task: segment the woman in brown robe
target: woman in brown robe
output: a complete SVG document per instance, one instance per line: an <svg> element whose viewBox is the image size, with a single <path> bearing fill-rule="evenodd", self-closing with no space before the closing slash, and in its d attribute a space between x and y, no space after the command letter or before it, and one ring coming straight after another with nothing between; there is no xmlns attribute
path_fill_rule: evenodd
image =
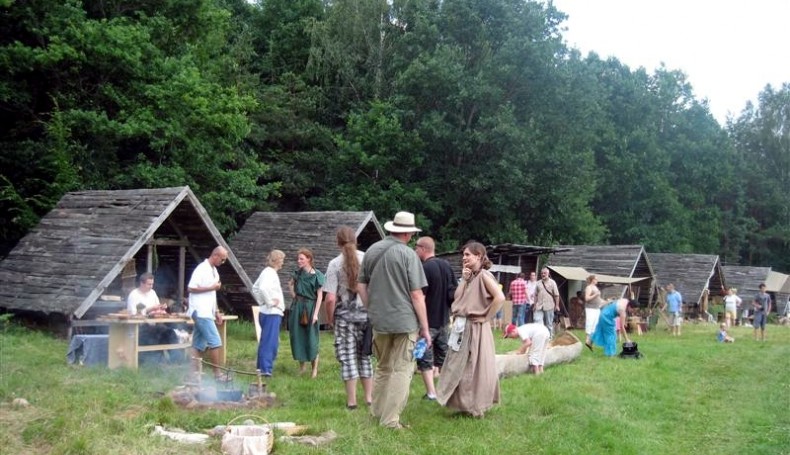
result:
<svg viewBox="0 0 790 455"><path fill-rule="evenodd" d="M476 417L480 417L499 400L500 392L496 364L494 340L490 322L506 299L496 279L488 270L492 265L486 254L485 248L481 243L473 242L466 245L463 250L463 278L455 292L455 299L451 309L453 319L447 355L437 389L437 401L441 404L458 410Z"/></svg>

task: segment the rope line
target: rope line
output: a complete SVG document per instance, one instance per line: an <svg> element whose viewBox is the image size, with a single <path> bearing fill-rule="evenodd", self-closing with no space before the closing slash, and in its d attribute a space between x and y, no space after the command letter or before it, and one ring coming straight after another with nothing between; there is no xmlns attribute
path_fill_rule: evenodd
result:
<svg viewBox="0 0 790 455"><path fill-rule="evenodd" d="M217 368L226 372L230 372L243 375L253 376L257 376L260 374L257 372L253 372L238 370L231 368L214 364L208 361L198 357L193 357L194 360L201 360L202 364L207 365L213 368Z"/></svg>

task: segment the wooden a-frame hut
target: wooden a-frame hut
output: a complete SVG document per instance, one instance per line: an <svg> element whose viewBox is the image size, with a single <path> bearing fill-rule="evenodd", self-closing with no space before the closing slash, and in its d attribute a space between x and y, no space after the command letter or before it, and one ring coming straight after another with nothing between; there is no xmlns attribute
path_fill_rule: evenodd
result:
<svg viewBox="0 0 790 455"><path fill-rule="evenodd" d="M723 266L722 268L728 287L733 287L737 288L739 296L746 302L750 302L752 298L759 290L759 284L766 282L771 271L771 267L735 266Z"/></svg>
<svg viewBox="0 0 790 455"><path fill-rule="evenodd" d="M692 307L700 302L707 288L710 297L723 295L726 288L726 283L720 260L718 255L688 254L658 253L649 253L648 255L655 274L656 293L659 294L658 289L663 288L671 282L683 298L684 304Z"/></svg>
<svg viewBox="0 0 790 455"><path fill-rule="evenodd" d="M296 260L297 249L304 247L310 249L314 256L314 267L325 273L330 261L340 253L336 240L336 229L342 226L348 226L356 231L358 248L363 251L376 242L384 238L386 234L372 211L307 211L305 212L257 212L251 215L240 230L231 240L231 244L240 262L254 282L265 267L268 253L273 249L280 249L287 255L283 267L279 274L286 299L290 301L287 284L291 273L297 269Z"/></svg>
<svg viewBox="0 0 790 455"><path fill-rule="evenodd" d="M774 299L772 311L783 315L786 311L785 307L790 296L790 276L774 271L769 267L733 266L723 266L723 272L727 280L728 287L737 287L739 296L748 304L759 291L759 286L762 282L766 284L766 291L773 294Z"/></svg>
<svg viewBox="0 0 790 455"><path fill-rule="evenodd" d="M549 257L548 266L580 267L593 274L602 274L620 277L633 278L645 278L630 285L632 290L636 295L641 305L649 306L653 300L653 292L654 272L643 245L599 245L595 246L583 245L561 245L556 247L563 250ZM624 286L618 289L617 295L625 295L628 287Z"/></svg>
<svg viewBox="0 0 790 455"><path fill-rule="evenodd" d="M176 302L182 302L191 271L219 245L227 248L227 244L192 191L187 186L170 188L106 191L84 191L67 193L30 233L24 237L0 264L0 308L19 313L44 314L51 320L60 315L76 324L99 315L124 308L123 298L135 285L135 276L147 271L155 273L155 289L160 298L169 298ZM228 262L218 269L224 286L219 295L221 309L233 312L252 305L255 301L249 292L251 282L233 253L229 248Z"/></svg>

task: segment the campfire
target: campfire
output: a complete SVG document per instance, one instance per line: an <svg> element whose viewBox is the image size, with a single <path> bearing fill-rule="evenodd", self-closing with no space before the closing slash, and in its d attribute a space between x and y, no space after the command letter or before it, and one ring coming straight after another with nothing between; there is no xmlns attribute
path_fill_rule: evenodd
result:
<svg viewBox="0 0 790 455"><path fill-rule="evenodd" d="M174 403L188 409L207 409L264 408L275 406L276 402L276 394L268 391L260 372L254 373L247 373L228 370L227 375L229 380L224 382L204 379L200 371L195 375L195 379L177 387L168 394ZM251 376L256 379L246 385L246 390L241 387L237 380L236 374L243 376Z"/></svg>

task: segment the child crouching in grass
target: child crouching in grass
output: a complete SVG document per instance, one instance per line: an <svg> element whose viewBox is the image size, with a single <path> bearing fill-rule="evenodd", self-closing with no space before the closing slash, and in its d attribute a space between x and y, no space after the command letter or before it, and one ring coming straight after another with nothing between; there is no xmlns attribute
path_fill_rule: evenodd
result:
<svg viewBox="0 0 790 455"><path fill-rule="evenodd" d="M735 341L733 337L729 336L727 332L727 324L723 322L720 326L720 329L718 333L717 340L720 342L728 343L732 343Z"/></svg>

